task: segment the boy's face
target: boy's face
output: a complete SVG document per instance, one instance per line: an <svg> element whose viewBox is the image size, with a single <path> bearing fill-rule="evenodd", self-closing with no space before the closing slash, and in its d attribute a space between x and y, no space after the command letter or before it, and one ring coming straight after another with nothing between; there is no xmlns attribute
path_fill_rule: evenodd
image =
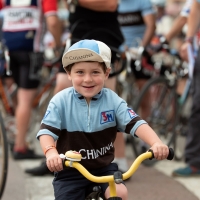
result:
<svg viewBox="0 0 200 200"><path fill-rule="evenodd" d="M85 97L87 102L89 103L92 97L99 93L104 86L104 83L107 78L108 78L110 71L110 69L107 69L106 72L104 72L103 67L97 62L81 62L79 63L75 63L72 68L70 73L68 73L68 76L69 78L72 82L73 86L77 92L81 94Z"/></svg>

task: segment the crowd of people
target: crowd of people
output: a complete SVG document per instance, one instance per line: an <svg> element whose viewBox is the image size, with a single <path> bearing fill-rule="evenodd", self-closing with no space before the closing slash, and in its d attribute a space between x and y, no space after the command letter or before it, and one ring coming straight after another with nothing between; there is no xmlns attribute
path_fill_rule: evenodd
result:
<svg viewBox="0 0 200 200"><path fill-rule="evenodd" d="M67 124L61 125L63 123L59 121L59 112L68 104L73 107L74 105L70 96L74 92L80 101L82 101L81 96L85 97L86 101L85 107L80 108L84 110L87 105L97 102L101 95L105 98L110 95L116 99L120 98L114 95L111 91L116 92L116 77L109 78L110 66L106 65L105 57L103 60L105 66L98 65L99 60L80 60L80 68L77 62L66 63L65 60L60 64L60 69L57 75L55 91L54 92L55 96L49 105L48 110L49 115L46 113L37 136L46 155L38 155L31 149L27 146L26 138L32 109L33 98L40 83L39 79L31 79L29 75L31 64L34 60L35 67L42 66L44 51L44 36L47 31L52 37L54 50L58 49L63 46L62 35L66 29L71 41L71 49L66 48L63 60L74 49L78 54L81 47L91 51L96 44L93 40L99 41L103 42L104 50L112 46L121 51L125 51L128 47L134 47L138 48L138 53L143 58L147 57L146 47L150 44L153 37L157 34L162 35L162 42L171 44L173 39L181 35L181 44L177 45L180 54L185 61L188 61L187 54L188 46L195 47L196 52L198 52L198 46L200 11L200 0L187 0L179 15L177 15L169 29L164 33L160 33L157 28L161 22L161 18L167 15L165 8L168 2L161 0L120 0L104 0L98 1L78 0L66 1L46 0L41 1L37 0L29 0L21 2L17 0L5 1L0 1L0 8L3 14L2 39L9 50L10 60L10 65L13 76L10 78L18 85L17 100L17 105L15 110L16 128L16 135L14 145L12 150L13 159L17 160L24 159L39 159L44 158L40 166L24 171L29 174L41 176L47 174L53 174L53 171L60 171L63 167L57 166L60 161L58 154L62 148L63 142L57 138L62 137L62 130L67 131L66 136L63 140L71 140L76 142L79 140L71 138L70 132L88 132L85 128L75 129ZM155 151L162 155L155 154L157 159L165 159L168 153L165 146L151 129L145 123L145 101L144 108L140 117L135 114L131 120L122 119L116 114L117 122L115 131L109 141L113 143L114 147L111 151L110 157L105 159L108 161L103 167L107 166L106 170L116 171L115 163L117 164L120 171L125 172L128 168L125 152L125 144L124 133L130 133L139 137L146 142L150 144ZM193 99L185 150L185 157L186 167L176 170L171 174L174 176L191 176L200 174L200 151L198 125L200 118L200 107L198 101L200 93L198 85L200 73L198 67L200 60L199 52L195 61L192 90L192 99ZM94 93L93 96L89 96L83 91L79 90L78 83L76 78L80 79L80 74L88 74L92 73L97 74L94 83L100 86ZM131 65L132 72L136 79L136 84L140 90L149 78L152 78L150 74L142 68L138 69L133 59ZM110 55L109 50L105 51L109 65L114 66L117 62L117 52L111 49ZM66 11L68 23L64 23L67 27L63 27L63 22L59 19L58 10L59 5ZM64 187L59 180L68 178L63 172L62 176L54 181L54 186L55 192L57 187ZM97 134L98 131L103 131L115 125L108 126L106 122L104 128L91 128L90 132ZM125 200L127 197L126 190L123 184L119 189L119 193ZM147 139L139 130L143 127L152 136ZM84 71L83 69L85 65L86 61L95 61L87 64L91 69ZM64 113L62 120L68 121L69 113ZM66 94L62 91L67 91L67 102L62 102L60 99L64 98ZM123 114L129 108L123 107L121 114ZM69 146L67 148L78 148L79 142L76 146ZM106 108L110 106L108 101L107 104L101 106ZM60 101L58 109L55 101ZM77 67L79 76L74 72ZM51 148L45 150L46 146L51 146ZM107 186L103 185L105 193ZM52 113L56 119L52 120ZM86 136L82 135L83 142ZM186 24L187 30L183 31ZM63 150L71 150L66 148L66 145ZM92 68L96 69L91 73ZM115 113L120 112L115 109ZM92 126L92 122L87 126ZM102 140L102 145L106 145ZM58 140L57 145L54 142ZM95 97L96 101L91 97ZM97 122L94 126L98 126ZM80 127L77 123L76 127ZM102 164L99 160L98 164Z"/></svg>

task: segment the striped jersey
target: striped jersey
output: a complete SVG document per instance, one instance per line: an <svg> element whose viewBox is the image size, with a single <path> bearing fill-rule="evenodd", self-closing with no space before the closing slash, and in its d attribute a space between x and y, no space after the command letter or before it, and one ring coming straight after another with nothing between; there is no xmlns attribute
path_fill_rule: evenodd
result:
<svg viewBox="0 0 200 200"><path fill-rule="evenodd" d="M37 138L44 134L52 136L57 143L57 149L59 153L64 153L69 150L74 150L81 153L83 158L81 162L87 169L93 169L103 167L111 163L114 158L114 143L117 131L124 132L133 136L134 136L138 127L146 122L139 117L132 109L128 107L126 102L110 89L103 88L100 93L94 96L88 105L83 96L75 91L74 87L70 87L61 91L54 96L48 105L46 113L41 123L41 128L37 134Z"/></svg>

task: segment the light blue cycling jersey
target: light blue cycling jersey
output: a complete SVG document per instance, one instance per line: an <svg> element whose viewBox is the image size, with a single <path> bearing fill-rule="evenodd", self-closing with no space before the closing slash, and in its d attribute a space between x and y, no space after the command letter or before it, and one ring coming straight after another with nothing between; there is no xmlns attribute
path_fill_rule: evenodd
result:
<svg viewBox="0 0 200 200"><path fill-rule="evenodd" d="M137 48L138 45L136 40L137 38L142 39L145 31L145 24L143 20L143 16L151 14L155 12L150 1L151 0L121 0L118 9L119 16L118 14L118 20L120 24L122 32L126 40L124 44L119 48L123 51L124 49L124 45L128 46L129 47L133 46Z"/></svg>
<svg viewBox="0 0 200 200"><path fill-rule="evenodd" d="M188 17L188 16L190 12L191 7L193 0L187 0L184 5L181 11L180 15L183 16Z"/></svg>
<svg viewBox="0 0 200 200"><path fill-rule="evenodd" d="M99 168L110 164L114 158L114 148L113 144L116 137L117 131L123 132L134 135L138 127L146 122L139 117L132 109L127 106L126 102L110 89L103 88L100 93L93 97L89 105L87 103L83 96L76 92L73 87L64 90L56 94L49 103L46 113L42 121L40 130L37 135L38 139L42 134L47 134L53 137L57 142L57 149L59 153L64 153L69 150L75 150L81 153L83 157L81 163L89 169Z"/></svg>

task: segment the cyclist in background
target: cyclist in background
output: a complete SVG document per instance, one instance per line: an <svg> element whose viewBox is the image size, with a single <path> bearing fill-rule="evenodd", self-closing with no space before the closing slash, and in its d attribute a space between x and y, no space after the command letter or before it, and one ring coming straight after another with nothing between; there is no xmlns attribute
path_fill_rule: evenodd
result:
<svg viewBox="0 0 200 200"><path fill-rule="evenodd" d="M17 99L17 106L15 111L16 125L16 135L12 154L14 159L32 159L41 158L40 155L35 154L34 150L29 149L26 142L26 135L28 130L32 107L33 99L39 84L38 78L31 78L30 75L31 67L38 69L43 65L43 53L44 49L42 44L44 27L45 24L43 20L46 20L47 27L54 37L56 48L59 48L61 44L60 40L61 30L57 15L57 0L45 0L41 1L37 0L28 0L24 1L14 0L5 0L7 1L0 0L0 9L2 9L4 18L2 30L3 34L3 39L9 50L10 60L10 66L12 73L12 77L18 86Z"/></svg>
<svg viewBox="0 0 200 200"><path fill-rule="evenodd" d="M187 0L184 5L180 13L177 17L173 23L172 27L171 27L169 32L166 35L165 33L165 38L168 43L171 42L172 39L179 34L180 34L181 31L183 31L183 27L184 27L187 21L188 16L190 12L190 10L193 0Z"/></svg>
<svg viewBox="0 0 200 200"><path fill-rule="evenodd" d="M127 48L134 47L138 48L139 57L142 57L143 60L149 60L148 53L144 50L149 44L151 40L154 35L156 26L155 25L155 12L150 1L151 0L121 0L118 9L119 15L118 13L118 18L125 41L120 47L121 51L125 51ZM151 72L145 69L143 65L138 67L135 63L135 60L131 60L131 65L132 71L136 79L136 84L140 90L146 82L151 76ZM115 162L116 160L118 164L124 173L128 168L127 162L125 156L125 144L121 142L124 141L122 133L118 133L118 137L116 139L115 144L116 148L120 148L119 154L116 153ZM145 109L143 109L143 115L140 116L145 119ZM143 108L145 108L145 104L144 106Z"/></svg>
<svg viewBox="0 0 200 200"><path fill-rule="evenodd" d="M188 132L186 140L185 153L185 161L187 165L187 166L183 168L179 168L173 171L172 175L175 176L187 177L192 176L199 176L200 174L200 136L199 132L200 114L200 106L199 102L200 96L200 67L199 69L200 61L200 51L198 51L198 55L195 61L193 76L192 85L192 100L193 100L192 104L191 115L189 118L189 123ZM181 48L182 54L182 56L184 60L188 60L187 56L188 48L189 45L193 45L193 41L195 37L195 35L198 30L200 22L200 0L193 0L187 22L188 28L186 36L185 41Z"/></svg>

